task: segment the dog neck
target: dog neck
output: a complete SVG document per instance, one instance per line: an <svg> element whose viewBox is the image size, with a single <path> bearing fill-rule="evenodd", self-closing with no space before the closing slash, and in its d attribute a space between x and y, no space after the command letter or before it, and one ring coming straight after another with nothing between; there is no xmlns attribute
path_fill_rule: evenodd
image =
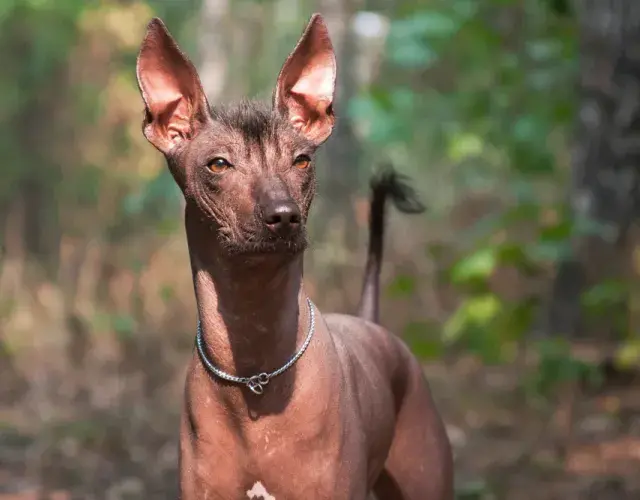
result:
<svg viewBox="0 0 640 500"><path fill-rule="evenodd" d="M308 333L309 321L302 284L302 255L230 255L221 248L216 236L205 223L200 222L198 216L190 217L187 208L186 225L198 311L206 352L216 367L230 374L243 377L276 370L292 358Z"/></svg>

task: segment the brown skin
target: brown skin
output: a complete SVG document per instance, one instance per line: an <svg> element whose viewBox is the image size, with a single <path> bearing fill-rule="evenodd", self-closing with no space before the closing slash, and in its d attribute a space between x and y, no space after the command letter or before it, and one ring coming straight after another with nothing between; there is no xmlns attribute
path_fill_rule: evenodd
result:
<svg viewBox="0 0 640 500"><path fill-rule="evenodd" d="M276 370L292 357L307 336L310 318L302 285L303 253L307 242L304 228L315 189L313 154L330 135L334 120L332 108L336 69L335 59L324 21L315 15L279 74L271 110L254 103L210 110L195 69L157 18L151 21L138 58L137 75L146 108L143 133L166 157L170 170L187 199L185 221L198 309L208 356L219 369L242 376ZM207 372L195 351L188 370L181 427L180 486L182 500L247 498L247 492L258 480L275 499L365 499L374 491L379 499L446 500L453 498L451 449L420 366L403 343L375 323L347 315L322 315L316 310L316 331L307 351L290 370L271 380L260 397L243 386L225 383Z"/></svg>

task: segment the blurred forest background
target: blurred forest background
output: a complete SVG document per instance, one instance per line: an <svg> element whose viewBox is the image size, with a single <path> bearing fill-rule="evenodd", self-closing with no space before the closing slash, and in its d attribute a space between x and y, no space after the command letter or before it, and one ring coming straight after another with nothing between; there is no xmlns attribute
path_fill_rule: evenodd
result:
<svg viewBox="0 0 640 500"><path fill-rule="evenodd" d="M404 337L424 364L455 449L458 499L640 499L640 288L640 247L635 223L640 205L640 2L634 0L21 0L0 0L0 469L0 499L176 499L178 421L186 363L193 345L196 315L179 195L160 155L141 135L142 105L135 82L135 57L148 20L159 14L198 67L212 103L250 96L268 98L280 67L314 10L326 15L339 60L338 126L319 159L320 191L311 223L313 245L306 260L307 287L321 309L351 312L358 301L366 241L368 177L385 160L413 178L429 209L423 217L401 217L391 212L384 271L383 323Z"/></svg>

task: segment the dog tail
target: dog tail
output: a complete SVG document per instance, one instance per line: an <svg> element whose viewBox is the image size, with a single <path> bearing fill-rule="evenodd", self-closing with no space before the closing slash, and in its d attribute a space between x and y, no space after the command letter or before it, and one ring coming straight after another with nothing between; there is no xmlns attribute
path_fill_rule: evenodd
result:
<svg viewBox="0 0 640 500"><path fill-rule="evenodd" d="M399 211L408 214L418 214L424 212L425 208L418 198L417 194L410 184L410 178L398 173L391 165L386 165L376 174L372 178L370 182L371 193L369 217L369 238L368 251L358 315L362 318L372 322L379 323L379 301L380 273L384 246L385 206L388 196Z"/></svg>

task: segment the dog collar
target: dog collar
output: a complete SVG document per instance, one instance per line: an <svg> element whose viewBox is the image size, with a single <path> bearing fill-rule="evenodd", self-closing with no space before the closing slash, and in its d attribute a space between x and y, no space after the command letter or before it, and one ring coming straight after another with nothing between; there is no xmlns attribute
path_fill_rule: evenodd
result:
<svg viewBox="0 0 640 500"><path fill-rule="evenodd" d="M312 302L307 296L306 300L309 308L310 320L308 333L304 342L296 354L284 365L280 368L270 373L262 373L248 377L238 377L227 373L216 367L208 357L205 351L201 325L200 321L198 321L196 340L196 344L200 359L209 372L222 379L233 383L242 384L249 388L254 394L259 395L263 394L264 388L269 382L273 378L283 373L293 366L303 354L309 345L315 329L315 316L314 307Z"/></svg>

